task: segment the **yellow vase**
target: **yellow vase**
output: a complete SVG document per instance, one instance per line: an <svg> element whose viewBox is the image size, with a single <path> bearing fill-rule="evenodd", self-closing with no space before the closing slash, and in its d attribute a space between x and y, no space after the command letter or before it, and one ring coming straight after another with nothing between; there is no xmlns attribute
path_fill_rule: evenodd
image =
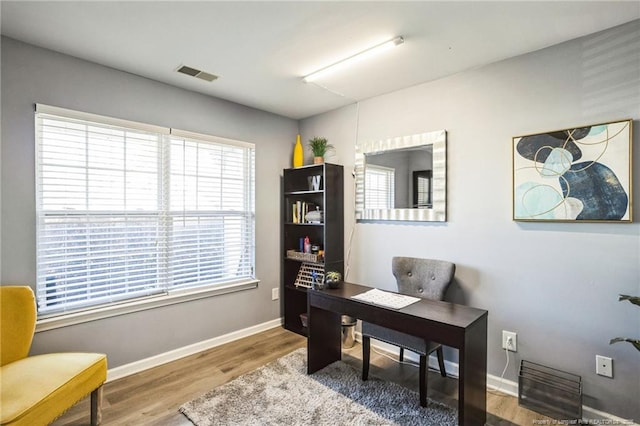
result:
<svg viewBox="0 0 640 426"><path fill-rule="evenodd" d="M293 158L293 167L301 167L303 164L303 148L301 144L301 141L300 136L298 133L296 143L294 147Z"/></svg>

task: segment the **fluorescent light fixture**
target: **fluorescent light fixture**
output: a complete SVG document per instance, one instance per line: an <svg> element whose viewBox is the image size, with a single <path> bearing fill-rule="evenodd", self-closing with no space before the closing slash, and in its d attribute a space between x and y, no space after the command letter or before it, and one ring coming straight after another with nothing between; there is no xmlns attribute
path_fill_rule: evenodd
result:
<svg viewBox="0 0 640 426"><path fill-rule="evenodd" d="M321 69L303 77L303 81L307 82L311 82L339 70L350 66L357 62L402 44L405 41L401 35L392 39L376 45L342 60Z"/></svg>

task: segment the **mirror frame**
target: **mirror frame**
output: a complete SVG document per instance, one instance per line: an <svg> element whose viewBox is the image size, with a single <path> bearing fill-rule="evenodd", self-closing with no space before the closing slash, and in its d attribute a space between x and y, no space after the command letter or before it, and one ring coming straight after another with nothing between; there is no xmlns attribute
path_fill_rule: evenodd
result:
<svg viewBox="0 0 640 426"><path fill-rule="evenodd" d="M398 137L381 140L361 142L356 145L355 156L355 180L356 188L355 197L356 221L413 221L436 222L446 222L446 129L418 134ZM432 197L433 207L429 209L364 209L365 201L364 197L365 187L364 175L366 164L366 155L373 154L379 154L389 151L412 148L431 144L433 150L432 157L432 186L433 190Z"/></svg>

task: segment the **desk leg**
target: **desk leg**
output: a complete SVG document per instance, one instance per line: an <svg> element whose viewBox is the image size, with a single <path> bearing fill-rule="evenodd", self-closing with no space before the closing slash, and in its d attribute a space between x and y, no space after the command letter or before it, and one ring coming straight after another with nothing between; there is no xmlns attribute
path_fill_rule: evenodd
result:
<svg viewBox="0 0 640 426"><path fill-rule="evenodd" d="M307 373L311 374L319 370L332 363L341 359L341 315L337 313L324 310L316 307L308 306L308 331L307 348L308 356Z"/></svg>
<svg viewBox="0 0 640 426"><path fill-rule="evenodd" d="M464 348L459 351L459 425L467 425L472 426L485 425L486 421L486 376L487 354L487 317L485 316L466 331Z"/></svg>

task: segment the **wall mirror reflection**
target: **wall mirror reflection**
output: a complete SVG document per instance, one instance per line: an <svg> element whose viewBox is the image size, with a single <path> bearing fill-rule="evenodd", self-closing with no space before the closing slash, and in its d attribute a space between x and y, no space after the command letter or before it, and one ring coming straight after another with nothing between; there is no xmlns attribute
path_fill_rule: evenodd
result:
<svg viewBox="0 0 640 426"><path fill-rule="evenodd" d="M446 221L446 130L360 143L356 146L356 216L358 220L439 221Z"/></svg>

